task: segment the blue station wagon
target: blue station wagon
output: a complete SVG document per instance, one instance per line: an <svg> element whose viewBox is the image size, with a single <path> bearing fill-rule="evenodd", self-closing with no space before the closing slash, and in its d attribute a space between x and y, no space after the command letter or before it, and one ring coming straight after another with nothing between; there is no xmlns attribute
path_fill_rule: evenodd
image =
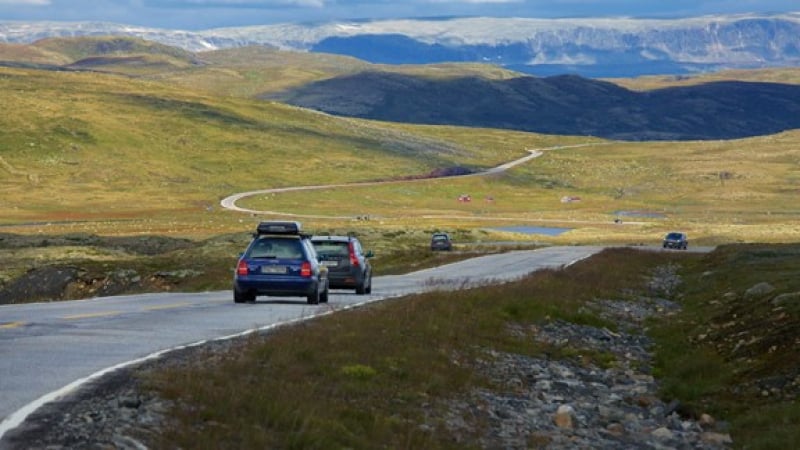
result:
<svg viewBox="0 0 800 450"><path fill-rule="evenodd" d="M233 281L233 295L235 303L254 302L257 296L277 296L306 297L308 304L327 303L329 295L328 269L319 263L319 258L310 240L310 236L302 233L300 222L260 222L250 244L238 260Z"/></svg>

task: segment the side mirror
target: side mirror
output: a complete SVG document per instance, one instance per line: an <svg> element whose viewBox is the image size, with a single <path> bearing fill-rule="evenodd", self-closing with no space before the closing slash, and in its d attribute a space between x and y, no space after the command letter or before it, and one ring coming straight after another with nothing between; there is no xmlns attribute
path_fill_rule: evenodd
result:
<svg viewBox="0 0 800 450"><path fill-rule="evenodd" d="M368 250L365 255L365 257L369 258L374 257L374 253L370 250Z"/></svg>

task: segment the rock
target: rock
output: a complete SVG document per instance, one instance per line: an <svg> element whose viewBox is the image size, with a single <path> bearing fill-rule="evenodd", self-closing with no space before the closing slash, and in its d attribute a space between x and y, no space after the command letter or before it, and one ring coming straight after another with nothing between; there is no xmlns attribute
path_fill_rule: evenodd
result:
<svg viewBox="0 0 800 450"><path fill-rule="evenodd" d="M775 290L774 286L769 283L765 282L760 282L745 291L744 298L748 300L756 299L764 296L774 291Z"/></svg>
<svg viewBox="0 0 800 450"><path fill-rule="evenodd" d="M704 429L714 428L716 422L714 418L708 414L706 413L702 413L698 421L699 425Z"/></svg>
<svg viewBox="0 0 800 450"><path fill-rule="evenodd" d="M615 422L608 425L607 425L606 429L610 434L614 436L619 437L623 436L625 432L625 429L623 425L619 423Z"/></svg>
<svg viewBox="0 0 800 450"><path fill-rule="evenodd" d="M717 446L727 446L734 444L729 434L720 433L714 432L705 432L701 434L701 441L704 443L711 444Z"/></svg>
<svg viewBox="0 0 800 450"><path fill-rule="evenodd" d="M573 416L574 412L573 408L569 405L560 405L553 419L554 423L560 428L565 428L569 429L573 428Z"/></svg>
<svg viewBox="0 0 800 450"><path fill-rule="evenodd" d="M651 432L651 435L659 439L666 440L672 439L674 435L672 431L665 427L660 427Z"/></svg>
<svg viewBox="0 0 800 450"><path fill-rule="evenodd" d="M787 293L781 294L775 297L771 302L774 306L781 306L791 304L795 304L800 303L800 292L794 292L792 293Z"/></svg>
<svg viewBox="0 0 800 450"><path fill-rule="evenodd" d="M27 302L33 300L46 300L61 299L65 288L79 277L80 272L78 268L66 266L50 266L32 269L12 282L6 284L0 292L0 304Z"/></svg>

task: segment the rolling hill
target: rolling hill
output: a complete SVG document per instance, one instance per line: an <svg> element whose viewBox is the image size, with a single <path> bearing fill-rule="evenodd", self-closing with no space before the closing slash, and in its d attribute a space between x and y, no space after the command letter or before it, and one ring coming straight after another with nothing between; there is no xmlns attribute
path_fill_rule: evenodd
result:
<svg viewBox="0 0 800 450"><path fill-rule="evenodd" d="M191 55L140 42L126 43L111 37L84 42L82 37L49 43L45 49L17 44L0 47L0 58L25 64L24 53L37 54L42 67L0 67L0 100L13 114L0 115L0 177L3 181L1 211L4 224L91 223L93 232L133 232L186 233L196 229L240 229L242 217L218 211L218 200L236 192L296 185L392 180L399 183L381 188L334 190L322 196L315 192L249 198L242 207L309 214L382 217L380 226L420 226L420 222L472 224L506 221L603 224L612 226L620 211L652 211L715 243L732 235L772 240L795 234L785 226L797 216L795 177L797 130L738 140L668 141L663 131L678 116L678 125L705 127L704 133L739 133L780 107L794 108L791 71L748 73L747 84L733 80L695 83L693 79L647 80L645 89L573 76L536 78L486 65L379 66L337 55L316 55L252 47ZM339 117L264 99L273 93L350 80L337 100L326 87L319 96L338 108L357 100L365 111L389 97L399 106L408 105L406 121L423 112L431 122L458 111L463 122L435 126ZM553 149L533 163L491 178L445 179L406 185L399 180L418 179L453 168L478 171L525 156L527 149ZM594 240L608 231L623 240L640 239L641 232L661 235L660 223L587 232L580 239ZM561 127L556 135L505 128L529 114ZM617 120L607 131L628 141L608 142L597 135L568 135L569 130L593 130L606 115ZM462 206L453 200L464 192L497 201ZM583 198L581 203L564 205L558 200L566 196ZM735 109L746 104L755 109L755 115ZM762 83L759 77L767 76L785 83ZM624 108L638 104L637 117ZM721 117L710 116L713 107Z"/></svg>
<svg viewBox="0 0 800 450"><path fill-rule="evenodd" d="M568 75L540 78L526 76L500 80L471 77L442 80L385 72L363 72L319 81L282 93L269 95L265 98L340 115L396 122L499 128L550 134L595 136L621 140L673 140L728 139L771 134L800 127L800 85L729 81L635 92L613 83Z"/></svg>
<svg viewBox="0 0 800 450"><path fill-rule="evenodd" d="M605 81L567 75L541 78L508 71L491 65L451 64L404 66L375 65L345 56L291 52L258 47L248 47L197 53L134 38L93 37L89 38L47 39L28 46L17 45L0 47L0 60L10 65L69 70L108 72L159 81L193 90L203 90L213 94L278 101L331 114L392 122L493 128L561 135L595 136L621 140L665 140L728 139L772 134L800 127L800 88L796 82L761 82L753 78L743 81L720 78L670 85L676 78L633 90L626 87L626 80ZM703 77L679 77L684 81Z"/></svg>

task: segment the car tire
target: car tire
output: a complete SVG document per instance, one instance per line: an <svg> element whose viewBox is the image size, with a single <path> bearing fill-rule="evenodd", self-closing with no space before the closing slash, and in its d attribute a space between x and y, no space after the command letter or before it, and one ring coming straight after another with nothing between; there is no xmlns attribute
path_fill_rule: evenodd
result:
<svg viewBox="0 0 800 450"><path fill-rule="evenodd" d="M235 303L244 303L249 301L253 301L255 299L254 298L251 300L250 297L253 297L234 289L233 294L233 298Z"/></svg>
<svg viewBox="0 0 800 450"><path fill-rule="evenodd" d="M319 298L320 303L328 303L329 299L329 291L327 288L320 296L320 300Z"/></svg>
<svg viewBox="0 0 800 450"><path fill-rule="evenodd" d="M370 275L369 279L365 292L367 294L371 294L372 290L372 278Z"/></svg>
<svg viewBox="0 0 800 450"><path fill-rule="evenodd" d="M367 280L365 279L357 286L355 291L357 295L362 295L366 294L366 284Z"/></svg>
<svg viewBox="0 0 800 450"><path fill-rule="evenodd" d="M320 294L318 287L313 293L308 295L307 298L307 303L310 304L314 305L319 304L321 295Z"/></svg>

